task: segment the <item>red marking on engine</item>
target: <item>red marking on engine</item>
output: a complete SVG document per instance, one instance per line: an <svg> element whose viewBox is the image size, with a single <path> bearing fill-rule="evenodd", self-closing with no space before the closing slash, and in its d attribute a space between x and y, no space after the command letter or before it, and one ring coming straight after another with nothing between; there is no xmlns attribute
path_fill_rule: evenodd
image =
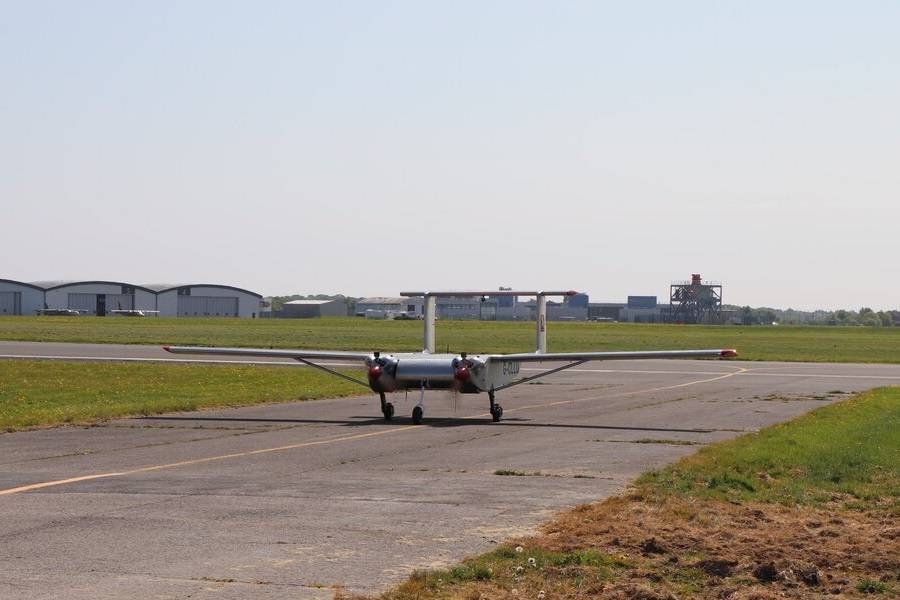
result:
<svg viewBox="0 0 900 600"><path fill-rule="evenodd" d="M464 367L461 367L455 370L454 378L459 381L462 382L466 381L470 379L470 373L468 369Z"/></svg>

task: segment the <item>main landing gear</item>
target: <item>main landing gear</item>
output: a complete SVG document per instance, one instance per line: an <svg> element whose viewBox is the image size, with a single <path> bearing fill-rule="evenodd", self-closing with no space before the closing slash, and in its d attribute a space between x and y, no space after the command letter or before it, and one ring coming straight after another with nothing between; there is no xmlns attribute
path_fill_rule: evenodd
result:
<svg viewBox="0 0 900 600"><path fill-rule="evenodd" d="M419 425L422 423L424 416L424 401L425 389L423 385L421 392L419 403L413 408L411 418L413 425ZM495 402L495 395L493 390L488 392L490 404L490 412L493 422L499 422L503 414L503 408ZM381 410L385 421L391 421L395 412L393 403L387 402L385 392L380 392Z"/></svg>
<svg viewBox="0 0 900 600"><path fill-rule="evenodd" d="M380 393L381 408L385 421L391 421L393 417L394 413L394 407L392 403L386 401L386 397L384 392Z"/></svg>
<svg viewBox="0 0 900 600"><path fill-rule="evenodd" d="M412 423L415 425L420 425L422 422L424 414L424 408L425 386L423 381L421 389L420 397L419 402L413 409L412 414Z"/></svg>
<svg viewBox="0 0 900 600"><path fill-rule="evenodd" d="M490 404L490 413L492 417L493 422L499 422L501 418L503 413L503 409L500 405L495 403L495 395L493 390L488 392Z"/></svg>

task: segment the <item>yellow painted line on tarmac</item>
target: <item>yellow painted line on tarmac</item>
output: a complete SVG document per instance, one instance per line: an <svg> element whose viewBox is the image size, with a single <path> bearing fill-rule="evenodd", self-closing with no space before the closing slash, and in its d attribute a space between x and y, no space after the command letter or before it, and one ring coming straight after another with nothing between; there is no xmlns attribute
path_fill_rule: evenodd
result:
<svg viewBox="0 0 900 600"><path fill-rule="evenodd" d="M413 430L423 426L412 425L374 432L329 438L276 447L228 454L137 468L123 471L95 474L43 482L0 490L0 496L26 492L44 488L64 485L86 481L107 478L125 476L191 465L282 451L341 442L351 441L389 434Z"/></svg>
<svg viewBox="0 0 900 600"><path fill-rule="evenodd" d="M50 487L66 485L85 481L126 476L179 467L295 449L363 439L395 433L410 431L423 427L423 425L409 425L373 432L335 437L282 446L214 456L157 465L153 465L122 471L95 474L37 483L0 490L0 496L22 493ZM589 397L523 406L511 409L506 412L512 412L570 404L670 390L721 380L747 372L749 368L738 368L740 369L720 376L677 384ZM464 418L472 419L490 416L489 412Z"/></svg>

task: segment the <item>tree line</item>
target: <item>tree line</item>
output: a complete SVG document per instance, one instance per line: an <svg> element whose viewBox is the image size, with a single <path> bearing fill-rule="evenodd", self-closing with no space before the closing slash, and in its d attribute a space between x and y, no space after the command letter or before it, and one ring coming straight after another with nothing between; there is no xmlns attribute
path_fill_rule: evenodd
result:
<svg viewBox="0 0 900 600"><path fill-rule="evenodd" d="M888 310L876 311L867 307L863 307L858 310L842 310L828 311L824 310L808 311L803 311L792 309L775 309L766 307L756 308L746 306L732 308L737 311L741 324L748 325L769 325L773 324L802 325L859 326L879 327L900 326L900 310Z"/></svg>

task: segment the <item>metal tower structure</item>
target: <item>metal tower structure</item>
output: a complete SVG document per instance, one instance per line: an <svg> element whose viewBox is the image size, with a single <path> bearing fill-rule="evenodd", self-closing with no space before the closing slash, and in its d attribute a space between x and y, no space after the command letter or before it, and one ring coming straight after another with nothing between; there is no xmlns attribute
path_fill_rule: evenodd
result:
<svg viewBox="0 0 900 600"><path fill-rule="evenodd" d="M675 323L696 324L719 324L723 323L722 306L722 284L710 282L704 283L700 274L692 274L691 281L674 282L670 287L670 321Z"/></svg>

